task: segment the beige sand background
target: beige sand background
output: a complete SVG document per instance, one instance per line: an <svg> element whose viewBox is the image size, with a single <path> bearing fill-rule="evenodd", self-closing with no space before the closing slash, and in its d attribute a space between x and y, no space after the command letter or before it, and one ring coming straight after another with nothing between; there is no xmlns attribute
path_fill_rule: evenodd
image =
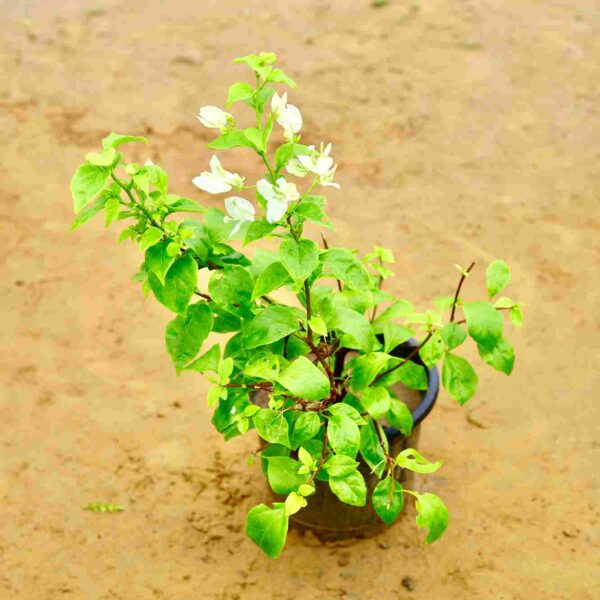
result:
<svg viewBox="0 0 600 600"><path fill-rule="evenodd" d="M0 416L0 599L5 600L146 600L338 598L343 599L562 599L589 600L600 597L599 470L600 147L600 5L594 0L393 0L377 9L367 0L113 2L1 1L0 100L0 207L2 340ZM292 96L305 114L305 141L332 140L343 191L330 193L331 216L339 228L330 241L367 251L374 240L395 250L398 276L389 288L423 306L456 285L455 263L479 262L467 295L479 293L485 262L501 256L512 266L515 283L509 293L528 304L524 331L510 335L519 356L512 378L480 368L480 394L463 410L444 394L423 428L421 447L427 456L445 458L444 469L421 484L444 497L453 517L445 539L428 548L413 521L414 512L376 539L327 547L291 532L285 553L277 563L266 559L243 535L245 511L266 497L263 479L244 462L254 445L252 436L226 444L211 429L203 379L189 374L178 379L166 359L162 332L170 314L129 280L141 260L134 245L116 245L117 230L105 231L99 219L70 235L69 178L85 152L98 148L100 138L110 131L147 134L152 146L129 157L144 160L148 155L168 169L174 190L207 203L212 201L189 183L211 157L204 144L213 136L194 119L200 104L223 104L227 86L246 73L229 59L262 49L278 52L283 68L302 85ZM80 506L99 499L125 505L122 515L97 515L82 511ZM239 152L226 165L253 178L262 173L248 153Z"/></svg>

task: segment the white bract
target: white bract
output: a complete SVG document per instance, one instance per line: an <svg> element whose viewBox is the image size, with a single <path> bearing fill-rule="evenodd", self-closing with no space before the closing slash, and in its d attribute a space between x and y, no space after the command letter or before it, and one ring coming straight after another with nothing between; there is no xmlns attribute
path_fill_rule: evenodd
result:
<svg viewBox="0 0 600 600"><path fill-rule="evenodd" d="M244 178L237 174L225 170L222 166L217 156L213 155L210 161L211 172L205 171L191 181L196 185L196 186L205 191L212 194L227 192L233 189L242 190L244 183Z"/></svg>
<svg viewBox="0 0 600 600"><path fill-rule="evenodd" d="M272 97L271 104L271 111L278 123L284 130L284 137L291 142L294 140L294 135L302 128L302 117L299 109L295 106L287 103L287 92L280 96L275 92Z"/></svg>
<svg viewBox="0 0 600 600"><path fill-rule="evenodd" d="M293 175L302 177L309 173L311 173L317 176L319 184L323 186L328 186L340 188L339 184L333 182L333 178L337 167L334 163L333 159L330 155L331 149L331 144L324 146L323 142L319 153L312 152L309 154L299 156L290 160L286 166L286 170ZM309 150L314 150L314 146L310 146Z"/></svg>
<svg viewBox="0 0 600 600"><path fill-rule="evenodd" d="M235 121L232 115L213 105L209 105L201 107L197 117L203 125L209 128L213 128L223 130L235 125Z"/></svg>
<svg viewBox="0 0 600 600"><path fill-rule="evenodd" d="M267 207L266 218L269 223L274 223L282 219L287 210L288 203L296 200L300 197L295 184L286 182L285 178L281 177L277 179L275 186L265 179L259 180L256 185L258 193L267 201Z"/></svg>
<svg viewBox="0 0 600 600"><path fill-rule="evenodd" d="M251 202L241 197L233 196L225 199L225 206L228 216L224 217L224 222L236 222L236 224L231 232L229 237L233 236L237 233L244 222L251 222L255 220L255 209Z"/></svg>

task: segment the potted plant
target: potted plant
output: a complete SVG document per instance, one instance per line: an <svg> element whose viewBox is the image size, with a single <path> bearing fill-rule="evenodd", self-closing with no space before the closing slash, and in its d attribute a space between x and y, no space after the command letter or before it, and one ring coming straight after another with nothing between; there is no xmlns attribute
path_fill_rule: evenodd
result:
<svg viewBox="0 0 600 600"><path fill-rule="evenodd" d="M206 401L214 409L213 424L227 439L256 430L261 440L260 463L276 498L272 505L258 504L247 515L246 534L270 557L278 557L284 546L290 519L325 534L355 534L373 531L375 520L389 526L399 515L408 496L416 499L417 525L427 529L426 543L438 539L448 526L448 510L436 494L408 489L413 473L434 473L443 463L430 461L415 449L419 426L434 404L438 386L437 363L442 362L441 383L451 397L463 405L476 392L477 376L469 362L459 354L460 346L471 337L485 363L509 375L514 365L514 350L503 334L504 314L518 327L522 321L521 304L497 295L510 281L510 271L504 261L494 261L487 267L487 299L467 302L460 295L474 265L459 267L457 288L450 296L436 299L434 310L417 311L406 299L398 299L381 289L395 260L390 250L377 246L362 259L352 249L329 246L324 236L318 244L304 233L330 227L323 188L338 188L330 144L308 145L300 144L301 112L273 87L296 85L275 65L275 54L263 53L235 59L251 69L254 83L238 82L229 87L226 106L245 105L253 124L242 129L230 113L211 105L200 108L199 121L219 134L208 146L216 151L242 146L257 154L265 169L264 177L253 183L226 169L215 154L209 168L192 181L207 194L224 194L224 211L169 192L167 173L149 160L144 165L125 162L120 150L123 143L147 141L137 136L111 134L102 140L102 151L88 154L70 182L76 215L73 230L103 210L107 226L115 221L128 221L118 240L133 240L144 253L144 262L134 279L175 315L166 328L166 348L178 374L185 371L204 373L212 384ZM278 251L256 250L250 258L245 247L267 237L278 240ZM203 348L210 332L222 335L222 342ZM199 289L198 271L209 273L208 285ZM283 301L279 289L292 291L293 301ZM196 213L199 217L177 218L181 213Z"/></svg>

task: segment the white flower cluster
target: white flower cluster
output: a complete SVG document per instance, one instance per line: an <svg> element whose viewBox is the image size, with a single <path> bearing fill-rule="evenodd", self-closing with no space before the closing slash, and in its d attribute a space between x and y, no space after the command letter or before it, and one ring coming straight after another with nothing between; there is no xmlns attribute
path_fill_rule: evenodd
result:
<svg viewBox="0 0 600 600"><path fill-rule="evenodd" d="M333 179L337 166L330 155L331 145L322 143L318 152L313 145L308 147L309 153L290 159L285 166L286 172L298 177L313 175L313 183L310 189L316 185L340 187ZM273 183L261 178L256 184L257 193L266 201L266 220L270 223L276 223L283 219L290 203L298 200L302 197L294 183L289 182L282 176ZM240 191L244 189L244 178L237 174L225 170L216 156L212 156L210 163L210 171L205 171L192 180L195 185L208 193L217 194L233 190ZM287 92L280 96L274 92L271 101L271 117L282 127L284 136L288 143L295 143L302 126L302 115L297 107L287 102ZM243 223L255 221L256 211L252 203L246 199L238 196L232 196L225 199L226 220L235 222L231 237L238 232ZM205 106L200 109L198 118L205 127L220 129L223 134L236 126L232 115L215 106Z"/></svg>

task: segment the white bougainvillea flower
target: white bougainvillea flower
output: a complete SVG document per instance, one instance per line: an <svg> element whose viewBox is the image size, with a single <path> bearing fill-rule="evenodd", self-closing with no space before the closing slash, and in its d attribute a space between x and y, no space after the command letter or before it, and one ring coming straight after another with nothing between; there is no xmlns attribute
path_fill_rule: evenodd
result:
<svg viewBox="0 0 600 600"><path fill-rule="evenodd" d="M259 180L256 187L259 194L265 199L267 206L266 218L269 223L275 223L282 219L287 210L289 202L297 200L300 196L295 184L286 182L285 178L280 177L274 185L264 179Z"/></svg>
<svg viewBox="0 0 600 600"><path fill-rule="evenodd" d="M244 178L237 174L225 170L222 166L217 156L213 155L210 161L211 172L205 171L191 181L196 185L196 186L205 191L212 194L227 192L233 189L239 190L243 188L244 182Z"/></svg>
<svg viewBox="0 0 600 600"><path fill-rule="evenodd" d="M284 131L284 137L291 142L294 140L294 135L302 128L302 117L299 109L295 106L287 103L287 92L280 96L276 93L273 94L271 101L271 112Z"/></svg>
<svg viewBox="0 0 600 600"><path fill-rule="evenodd" d="M320 152L302 155L290 160L286 166L286 170L292 174L298 176L303 176L309 173L314 174L318 179L319 185L340 188L339 184L333 182L333 178L337 167L334 163L333 159L330 155L332 144L325 146L322 142ZM314 150L313 145L308 149Z"/></svg>
<svg viewBox="0 0 600 600"><path fill-rule="evenodd" d="M153 161L149 158L148 157L144 164L144 166L154 166L154 165Z"/></svg>
<svg viewBox="0 0 600 600"><path fill-rule="evenodd" d="M225 206L228 216L224 217L224 222L234 222L236 223L229 237L234 236L239 230L243 223L247 222L251 222L255 220L255 209L251 202L241 197L233 196L225 199Z"/></svg>
<svg viewBox="0 0 600 600"><path fill-rule="evenodd" d="M201 107L197 117L203 125L209 128L213 128L223 130L235 125L235 121L232 115L213 105L209 105Z"/></svg>

